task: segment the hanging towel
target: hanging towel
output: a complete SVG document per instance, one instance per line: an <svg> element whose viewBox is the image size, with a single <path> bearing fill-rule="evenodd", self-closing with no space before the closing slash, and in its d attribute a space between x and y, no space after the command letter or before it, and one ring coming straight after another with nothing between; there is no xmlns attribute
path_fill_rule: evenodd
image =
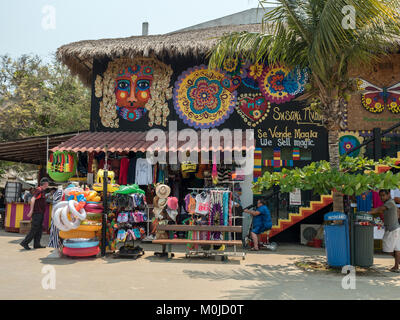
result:
<svg viewBox="0 0 400 320"><path fill-rule="evenodd" d="M122 158L120 164L119 183L121 185L127 185L129 164L130 162L128 158Z"/></svg>

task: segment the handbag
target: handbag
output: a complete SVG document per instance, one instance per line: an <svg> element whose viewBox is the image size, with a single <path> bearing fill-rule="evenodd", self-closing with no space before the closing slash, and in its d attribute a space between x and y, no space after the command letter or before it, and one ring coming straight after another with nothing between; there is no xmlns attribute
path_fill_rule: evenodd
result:
<svg viewBox="0 0 400 320"><path fill-rule="evenodd" d="M192 163L188 161L184 162L182 162L181 167L181 169L182 173L192 173L197 172L197 164Z"/></svg>

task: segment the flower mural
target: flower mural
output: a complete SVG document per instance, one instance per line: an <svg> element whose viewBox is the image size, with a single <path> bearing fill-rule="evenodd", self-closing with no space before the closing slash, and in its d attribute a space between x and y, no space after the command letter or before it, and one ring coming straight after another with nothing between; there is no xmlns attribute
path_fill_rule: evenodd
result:
<svg viewBox="0 0 400 320"><path fill-rule="evenodd" d="M236 88L240 83L233 81L229 75L223 71L219 70L209 70L207 66L202 65L187 70L181 74L175 84L173 99L175 109L180 118L188 125L195 128L212 128L224 123L227 118L232 114L236 100Z"/></svg>
<svg viewBox="0 0 400 320"><path fill-rule="evenodd" d="M251 88L257 90L259 89L258 78L261 77L264 67L264 65L258 64L253 64L249 62L247 62L242 64L240 71L240 75L242 82L246 87Z"/></svg>
<svg viewBox="0 0 400 320"><path fill-rule="evenodd" d="M308 74L306 70L302 70L297 67L292 70L280 65L276 65L265 68L262 75L258 80L260 89L264 96L267 100L276 103L283 103L292 100L297 94L302 93L305 89L305 85L308 80Z"/></svg>
<svg viewBox="0 0 400 320"><path fill-rule="evenodd" d="M339 153L340 155L344 155L349 151L361 145L363 141L363 137L361 137L357 132L353 132L345 131L340 133L339 138ZM355 151L350 153L349 156L354 157L361 155L361 149L359 149Z"/></svg>
<svg viewBox="0 0 400 320"><path fill-rule="evenodd" d="M197 79L195 83L188 90L188 97L190 101L190 108L194 113L199 114L205 111L209 113L213 113L217 111L220 107L220 102L219 97L223 88L219 82L214 80L210 80L206 78L202 77Z"/></svg>

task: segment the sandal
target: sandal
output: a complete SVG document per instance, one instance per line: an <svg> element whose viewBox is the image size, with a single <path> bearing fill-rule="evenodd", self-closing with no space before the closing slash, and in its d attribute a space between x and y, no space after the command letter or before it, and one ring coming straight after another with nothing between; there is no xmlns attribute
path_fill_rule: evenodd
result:
<svg viewBox="0 0 400 320"><path fill-rule="evenodd" d="M400 269L397 269L391 268L390 271L396 273L400 273Z"/></svg>
<svg viewBox="0 0 400 320"><path fill-rule="evenodd" d="M249 250L252 251L258 251L260 250L253 247Z"/></svg>

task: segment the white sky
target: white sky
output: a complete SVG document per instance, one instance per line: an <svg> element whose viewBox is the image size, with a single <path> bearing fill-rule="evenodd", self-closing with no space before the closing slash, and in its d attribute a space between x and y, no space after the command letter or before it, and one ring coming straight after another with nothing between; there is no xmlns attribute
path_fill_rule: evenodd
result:
<svg viewBox="0 0 400 320"><path fill-rule="evenodd" d="M141 34L142 22L146 21L150 23L149 34L156 34L165 33L259 6L257 0L103 0L0 0L0 54L9 54L14 57L24 54L35 53L46 59L61 45L80 40L123 37ZM53 7L55 11L55 26L51 19L47 19ZM55 28L46 29L46 25Z"/></svg>

